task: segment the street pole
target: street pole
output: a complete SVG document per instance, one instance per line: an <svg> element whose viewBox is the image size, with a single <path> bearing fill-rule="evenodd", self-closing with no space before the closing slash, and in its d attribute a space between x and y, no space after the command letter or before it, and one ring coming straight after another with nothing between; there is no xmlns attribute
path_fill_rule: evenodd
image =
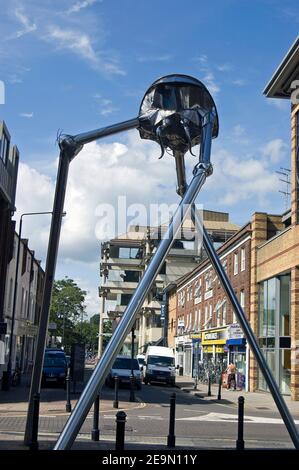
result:
<svg viewBox="0 0 299 470"><path fill-rule="evenodd" d="M26 216L52 214L52 212L49 211L45 212L35 212L25 213L21 214L19 222L18 239L17 251L15 271L14 288L13 304L12 313L11 328L9 344L9 356L8 360L7 371L3 372L2 386L2 390L7 391L10 389L11 380L12 360L13 341L15 321L16 310L16 306L18 294L18 285L19 269L20 249L22 233L23 217Z"/></svg>
<svg viewBox="0 0 299 470"><path fill-rule="evenodd" d="M130 387L130 402L135 402L135 395L134 388L135 384L134 375L134 345L135 333L135 329L133 325L131 333L131 368Z"/></svg>
<svg viewBox="0 0 299 470"><path fill-rule="evenodd" d="M103 318L105 310L105 304L106 294L107 293L103 292L102 297L101 307L101 311L99 319L99 328L98 347L98 359L101 357L103 348L103 326L104 320Z"/></svg>

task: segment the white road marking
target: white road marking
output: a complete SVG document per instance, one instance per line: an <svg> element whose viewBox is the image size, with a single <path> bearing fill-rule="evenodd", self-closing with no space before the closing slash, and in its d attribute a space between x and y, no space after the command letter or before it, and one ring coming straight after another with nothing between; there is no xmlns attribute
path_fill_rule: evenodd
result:
<svg viewBox="0 0 299 470"><path fill-rule="evenodd" d="M228 414L222 413L216 413L212 412L205 415L180 418L177 418L177 421L181 420L182 421L198 421L219 422L233 422L233 423L238 421L237 415ZM284 424L283 420L278 418L259 417L255 416L244 416L244 423L261 424ZM295 424L299 424L299 420L295 420Z"/></svg>

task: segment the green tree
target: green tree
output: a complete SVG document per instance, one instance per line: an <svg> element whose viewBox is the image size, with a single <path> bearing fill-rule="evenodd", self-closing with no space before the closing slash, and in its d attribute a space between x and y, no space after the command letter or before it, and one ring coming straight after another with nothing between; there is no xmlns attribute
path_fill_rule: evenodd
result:
<svg viewBox="0 0 299 470"><path fill-rule="evenodd" d="M84 323L84 316L86 316L85 309L85 301L86 291L82 290L73 279L66 278L54 282L50 315L50 322L56 323L57 327L55 332L55 336L60 336L62 339L62 344L67 352L69 352L72 344L76 339L76 331L79 323Z"/></svg>

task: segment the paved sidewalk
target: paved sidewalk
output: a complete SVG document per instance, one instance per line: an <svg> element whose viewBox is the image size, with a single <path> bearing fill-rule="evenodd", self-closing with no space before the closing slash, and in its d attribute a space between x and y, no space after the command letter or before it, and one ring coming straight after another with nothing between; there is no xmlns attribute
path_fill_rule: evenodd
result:
<svg viewBox="0 0 299 470"><path fill-rule="evenodd" d="M30 389L30 382L29 377L22 376L21 385L15 387L11 386L9 391L2 391L0 386L0 417L21 417L27 415L29 393ZM40 411L40 416L67 416L70 414L66 412L66 390L59 388L51 387L53 388L41 388ZM110 411L115 410L113 407L113 391L103 388L101 393L100 408L101 411ZM129 403L129 390L125 389L119 389L119 409L128 409L136 407L137 403ZM76 386L76 393L73 393L73 387L71 383L70 394L71 403L73 410L85 386L83 383ZM85 368L85 385L92 371L92 367Z"/></svg>
<svg viewBox="0 0 299 470"><path fill-rule="evenodd" d="M218 385L212 385L211 390L212 396L207 396L208 386L205 384L198 383L197 390L194 390L194 378L183 376L176 376L176 386L186 392L212 402L225 403L237 406L238 404L238 397L242 395L245 399L245 411L249 409L276 412L279 414L275 403L270 393L259 392L248 392L237 390L237 391L221 388L221 401L217 400L218 394ZM284 399L292 415L299 416L299 401L294 401L288 396L284 396Z"/></svg>

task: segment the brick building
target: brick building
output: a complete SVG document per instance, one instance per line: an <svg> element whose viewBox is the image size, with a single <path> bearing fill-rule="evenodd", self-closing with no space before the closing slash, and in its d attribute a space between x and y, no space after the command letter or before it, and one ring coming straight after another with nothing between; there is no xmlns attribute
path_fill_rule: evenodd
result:
<svg viewBox="0 0 299 470"><path fill-rule="evenodd" d="M192 375L192 370L195 362L194 357L197 345L199 348L199 357L203 360L226 364L229 357L237 362L239 370L246 375L246 358L248 354L246 343L230 305L227 300L219 281L209 260L206 260L201 263L190 273L177 281L175 289L170 290L169 302L168 343L175 345L178 365L182 368L184 375ZM242 228L217 250L219 256L242 306L248 315L250 308L250 288L251 224L249 223Z"/></svg>

